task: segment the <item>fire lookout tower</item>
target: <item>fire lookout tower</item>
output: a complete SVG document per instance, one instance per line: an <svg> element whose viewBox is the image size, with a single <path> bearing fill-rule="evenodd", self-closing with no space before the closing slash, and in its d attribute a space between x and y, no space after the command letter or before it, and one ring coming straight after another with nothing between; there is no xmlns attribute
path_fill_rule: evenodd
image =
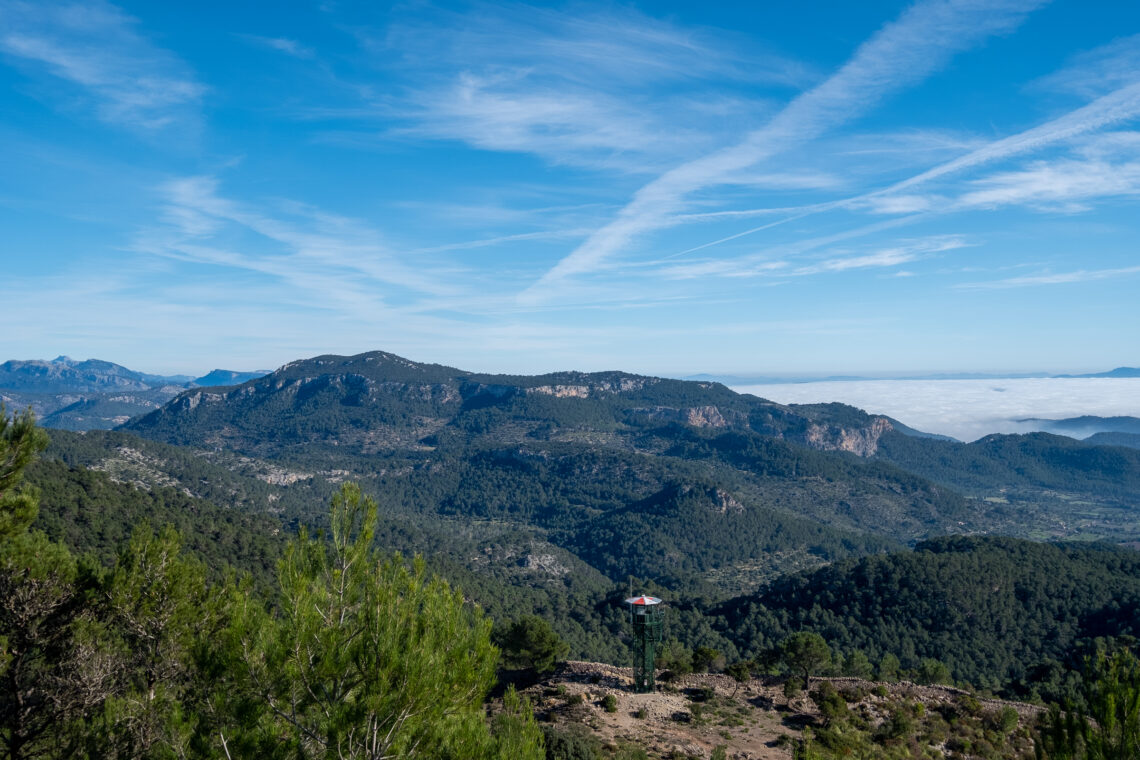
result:
<svg viewBox="0 0 1140 760"><path fill-rule="evenodd" d="M657 645L662 641L663 617L662 600L656 597L641 595L624 600L630 607L634 638L634 667L633 665L635 691L639 693L653 692L655 685L655 660Z"/></svg>

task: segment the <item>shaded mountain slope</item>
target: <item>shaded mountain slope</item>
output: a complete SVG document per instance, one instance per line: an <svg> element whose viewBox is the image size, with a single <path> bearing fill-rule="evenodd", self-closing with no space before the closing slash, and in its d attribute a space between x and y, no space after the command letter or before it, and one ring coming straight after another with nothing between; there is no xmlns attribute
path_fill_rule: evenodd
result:
<svg viewBox="0 0 1140 760"><path fill-rule="evenodd" d="M895 541L837 529L830 529L813 520L755 504L747 505L717 486L698 483L671 484L647 498L585 522L566 537L564 545L614 579L633 574L655 577L668 585L670 578L748 563L759 563L797 550L803 559L813 564L840 557L884 551L898 546ZM793 558L784 556L780 565L786 569ZM773 568L757 567L760 574Z"/></svg>
<svg viewBox="0 0 1140 760"><path fill-rule="evenodd" d="M991 435L969 444L953 442L915 439L892 432L881 437L877 456L906 469L951 487L977 493L989 492L996 487L1050 489L1074 493L1096 494L1100 498L1133 504L1140 503L1140 452L1126 448L1090 445L1064 436L1041 433L1021 435Z"/></svg>
<svg viewBox="0 0 1140 760"><path fill-rule="evenodd" d="M914 551L845 560L817 570L779 579L757 595L733 600L712 611L723 619L721 630L743 649L757 650L776 645L785 634L799 630L816 630L841 651L863 650L875 661L887 652L897 654L905 668L916 668L923 657L945 661L956 678L988 687L1025 678L1036 665L1047 661L1078 661L1081 650L1098 637L1140 634L1140 552L1103 545L1044 544L1008 538L948 537L920 543Z"/></svg>
<svg viewBox="0 0 1140 760"><path fill-rule="evenodd" d="M1103 432L1095 434L1084 440L1085 444L1103 446L1121 446L1136 449L1140 449L1140 433L1112 432Z"/></svg>

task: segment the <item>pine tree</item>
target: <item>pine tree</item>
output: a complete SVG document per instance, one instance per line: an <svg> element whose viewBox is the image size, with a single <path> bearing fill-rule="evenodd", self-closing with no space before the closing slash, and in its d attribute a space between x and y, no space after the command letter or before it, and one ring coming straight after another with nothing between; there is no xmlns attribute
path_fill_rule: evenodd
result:
<svg viewBox="0 0 1140 760"><path fill-rule="evenodd" d="M783 641L781 645L782 659L788 668L803 675L804 689L810 689L810 677L813 672L817 672L831 661L831 651L825 640L819 634L812 632L796 632Z"/></svg>
<svg viewBox="0 0 1140 760"><path fill-rule="evenodd" d="M102 698L100 658L91 656L84 641L75 639L75 625L83 609L83 582L75 559L63 545L50 541L42 532L29 530L38 513L38 493L22 482L24 469L46 445L47 436L36 427L31 410L10 419L0 404L0 747L11 760L46 757L68 757L73 753L76 736L67 730L74 721L88 715Z"/></svg>
<svg viewBox="0 0 1140 760"><path fill-rule="evenodd" d="M501 659L504 666L509 669L528 670L540 675L552 672L555 668L557 662L566 656L570 648L553 630L546 619L533 615L525 615L505 625L496 626L492 633L492 639L501 651Z"/></svg>
<svg viewBox="0 0 1140 760"><path fill-rule="evenodd" d="M1055 705L1046 717L1036 746L1038 756L1055 760L1129 760L1140 757L1140 659L1125 648L1110 655L1101 652L1086 662L1083 690L1084 706L1068 705L1065 710Z"/></svg>
<svg viewBox="0 0 1140 760"><path fill-rule="evenodd" d="M105 705L102 754L134 758L185 756L197 728L197 716L193 703L197 678L196 649L209 645L211 634L217 627L220 613L208 594L203 566L195 559L182 553L180 534L169 525L156 536L145 522L134 530L128 547L123 550L106 584L105 599L109 646L117 655L120 667L115 691Z"/></svg>
<svg viewBox="0 0 1140 760"><path fill-rule="evenodd" d="M420 557L409 564L399 555L383 560L372 547L378 507L353 484L345 484L332 500L329 540L302 532L289 546L279 567L281 591L278 614L272 616L248 595L236 603L233 636L247 704L246 724L236 742L264 753L296 757L330 757L372 760L387 758L495 757L499 751L487 726L482 701L493 681L497 653L490 641L490 622L443 581L428 574ZM511 723L511 733L524 735L508 741L511 758L541 757L540 737L532 723Z"/></svg>
<svg viewBox="0 0 1140 760"><path fill-rule="evenodd" d="M38 512L38 500L35 491L22 482L24 468L47 446L48 437L36 424L30 408L20 415L9 418L4 405L0 402L0 543L25 533L34 521Z"/></svg>

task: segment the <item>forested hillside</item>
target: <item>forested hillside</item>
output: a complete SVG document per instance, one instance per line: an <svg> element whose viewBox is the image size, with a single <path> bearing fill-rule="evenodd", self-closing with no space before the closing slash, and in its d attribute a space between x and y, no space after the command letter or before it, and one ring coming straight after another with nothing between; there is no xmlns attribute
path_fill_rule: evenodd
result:
<svg viewBox="0 0 1140 760"><path fill-rule="evenodd" d="M718 488L747 509L776 509L844 531L906 542L946 533L994 531L1037 538L1070 536L1128 538L1140 536L1140 521L1127 509L1140 495L1140 459L1121 449L1091 446L1058 436L1002 436L967 445L925 436L899 423L840 404L782 405L734 392L716 383L671 380L618 373L560 373L529 377L476 374L377 352L350 357L326 356L296 362L238 387L188 391L161 409L130 422L127 430L167 443L238 452L308 474L341 471L410 509L518 520L564 531L597 513L630 507L672 487ZM854 539L836 536L822 540L819 547ZM759 559L740 556L717 561L741 563ZM813 551L813 557L834 558L835 552ZM691 567L716 568L699 559ZM958 489L976 498L963 502ZM665 544L657 554L676 553Z"/></svg>
<svg viewBox="0 0 1140 760"><path fill-rule="evenodd" d="M1097 639L1140 635L1140 552L1105 545L1045 544L999 537L949 537L922 542L912 551L840 561L824 568L779 579L755 595L732 600L713 609L720 631L753 654L775 646L789 633L804 630L816 631L840 652L863 651L873 663L894 654L905 668L918 669L925 657L943 662L955 680L1025 694L1058 688L1060 675L1089 652Z"/></svg>
<svg viewBox="0 0 1140 760"><path fill-rule="evenodd" d="M732 658L764 654L796 630L818 630L839 654L863 653L875 664L888 654L899 657L903 669L916 669L928 658L944 661L954 679L1019 693L1056 688L1055 681L1097 637L1136 634L1140 594L1140 554L1103 545L1053 545L998 538L946 538L921 542L914 551L893 551L890 543L853 542L809 519L760 508L755 520L735 497L711 484L670 484L647 497L571 526L543 528L495 511L496 519L475 519L453 502L453 513L383 508L376 519L376 545L384 551L425 554L431 568L457 583L496 620L511 620L523 610L546 618L569 645L572 657L620 663L630 656L621 600L627 593L626 575L635 575L639 586L669 600L668 636L691 650L705 646ZM188 547L214 569L232 565L267 581L285 537L295 529L261 510L265 504L287 505L327 498L337 486L317 477L281 486L264 482L266 463L244 458L247 474L238 474L194 451L150 442L122 433L58 434L28 478L42 489L39 526L77 551L92 551L109 564L138 521L178 527ZM189 496L159 468L183 469L214 490ZM812 567L829 554L840 561L805 573L777 578L776 568ZM718 602L735 589L754 589L766 578L771 582L738 598ZM574 481L572 472L560 478L543 471L539 482ZM758 557L757 566L734 564L743 555ZM219 506L228 493L236 508ZM87 470L81 463L103 467L107 472Z"/></svg>
<svg viewBox="0 0 1140 760"><path fill-rule="evenodd" d="M281 521L263 513L241 511L192 496L170 486L145 489L114 481L105 473L80 467L71 467L58 460L46 459L32 464L26 475L27 482L39 490L40 510L33 527L44 531L52 540L64 543L78 554L90 553L107 566L113 563L116 555L128 541L134 527L145 522L157 529L170 525L179 531L186 547L202 559L213 576L220 578L229 566L249 573L260 583L268 583L275 573L275 566L285 539Z"/></svg>
<svg viewBox="0 0 1140 760"><path fill-rule="evenodd" d="M145 492L112 483L106 476L53 461L39 467L40 489L24 480L26 470L47 441L28 413L10 420L0 407L0 753L13 760L40 758L303 757L542 758L542 738L528 704L509 691L502 710L490 720L483 701L494 683L498 652L490 641L491 625L481 609L415 559L377 552L374 541L378 507L353 485L343 485L331 502L327 533L314 535L303 529L282 550L259 539L265 517L228 520L218 509L172 491ZM48 496L57 507L40 519L40 496ZM230 560L262 577L227 572ZM56 541L36 525L61 533L65 541ZM170 523L182 524L191 545ZM272 574L263 565L276 558Z"/></svg>
<svg viewBox="0 0 1140 760"><path fill-rule="evenodd" d="M1140 452L1116 446L1092 445L1063 436L1044 433L1017 435L991 435L969 444L946 441L921 440L889 432L881 437L877 456L947 486L970 492L990 494L997 483L1008 489L1045 489L1077 494L1096 494L1099 499L1120 504L1140 503Z"/></svg>
<svg viewBox="0 0 1140 760"><path fill-rule="evenodd" d="M1028 699L1081 697L1081 657L1140 634L1140 553L1108 545L1042 544L1008 538L955 536L928 540L901 552L891 540L825 526L811 513L744 503L731 492L698 477L708 460L763 478L810 472L824 482L854 474L907 484L890 465L825 454L745 432L706 432L672 425L645 431L639 449L587 452L559 443L568 460L476 447L467 456L494 465L456 472L459 482L478 473L503 472L458 501L441 498L425 510L413 490L377 509L355 485L334 483L344 472L304 473L256 458L159 444L124 433L62 434L26 472L29 485L13 491L26 507L0 540L0 581L13 589L0 615L5 641L37 651L35 666L0 664L14 698L55 700L31 719L0 698L0 738L20 750L55 745L46 756L164 755L209 756L219 749L271 756L284 752L323 753L340 729L415 705L448 704L439 684L467 683L471 694L486 694L496 666L490 625L515 662L530 662L529 647L619 664L630 660L624 574L649 567L633 584L667 598L666 638L658 662L671 673L726 668L738 679L757 672L954 681ZM528 705L507 691L504 712L489 722L477 700L453 702L466 728L433 713L390 737L407 757L424 747L465 757L537 757L540 738ZM839 757L852 747L887 752L906 729L840 709L831 692L815 690L821 747ZM347 708L337 690L346 675L380 683L405 678L402 690L378 689L371 713ZM501 497L528 488L546 487L545 500L575 493L585 508L524 512ZM993 746L1006 746L979 712L962 724L965 707L945 708L954 743L984 735ZM690 477L633 500L637 485L665 475L658 462L670 456L688 464ZM67 601L55 618L27 618L11 604L48 592ZM390 618L423 627L412 645L395 627L362 613L361 599L374 591ZM299 678L325 684L300 714L281 713ZM782 569L836 561L791 575L741 564L741 558L782 554ZM502 633L523 619L548 621L553 631L513 643ZM592 744L548 727L547 757ZM150 637L165 667L123 654L142 647L140 635ZM306 502L323 492L333 497L332 515L318 521ZM626 505L603 509L610 478L625 484ZM329 582L331 568L353 567L349 597ZM945 726L917 712L913 730L936 738ZM344 624L330 626L321 612L344 604ZM325 534L289 538L304 522L323 526ZM724 600L746 575L754 592ZM299 646L322 653L318 661L293 657ZM392 551L426 554L410 566ZM425 486L442 472L422 467ZM1025 731L1009 747L1030 747ZM910 488L939 493L916 478ZM637 478L620 478L635 461ZM148 682L160 697L144 698Z"/></svg>

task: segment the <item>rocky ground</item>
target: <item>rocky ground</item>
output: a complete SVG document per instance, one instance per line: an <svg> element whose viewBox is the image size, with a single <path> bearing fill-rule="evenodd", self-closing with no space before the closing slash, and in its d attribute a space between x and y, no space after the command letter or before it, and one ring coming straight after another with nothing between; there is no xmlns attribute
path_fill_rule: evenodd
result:
<svg viewBox="0 0 1140 760"><path fill-rule="evenodd" d="M803 736L803 727L823 724L818 708L805 692L790 699L785 696L782 678L753 679L740 685L725 674L690 674L658 685L657 691L645 695L632 692L632 669L574 661L565 663L551 678L522 690L531 700L539 720L566 730L587 732L612 751L629 744L642 749L652 758L710 758L718 747L724 747L724 757L739 760L785 760L792 756L792 745ZM813 679L813 688L827 680L842 694L857 697L847 706L872 724L883 721L902 704L913 711L932 716L961 711L960 705L967 703L977 725L993 723L1004 708L1012 708L1019 718L1000 757L1033 757L1028 731L1042 708L1033 705L978 698L952 687L922 686L911 683L878 683L846 678ZM939 745L920 747L923 752L950 757L973 757L969 744L951 736ZM614 697L611 712L605 707L608 695Z"/></svg>

